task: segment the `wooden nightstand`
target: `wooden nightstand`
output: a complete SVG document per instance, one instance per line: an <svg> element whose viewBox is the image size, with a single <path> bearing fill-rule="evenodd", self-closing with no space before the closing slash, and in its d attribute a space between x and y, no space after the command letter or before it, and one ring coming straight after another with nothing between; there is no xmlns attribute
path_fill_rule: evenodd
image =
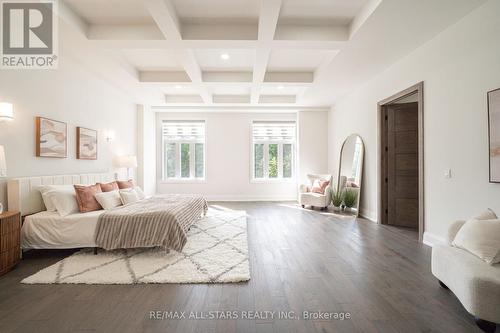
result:
<svg viewBox="0 0 500 333"><path fill-rule="evenodd" d="M19 212L11 212L7 211L0 214L0 276L11 270L19 261L21 252L20 247L20 239L21 217Z"/></svg>

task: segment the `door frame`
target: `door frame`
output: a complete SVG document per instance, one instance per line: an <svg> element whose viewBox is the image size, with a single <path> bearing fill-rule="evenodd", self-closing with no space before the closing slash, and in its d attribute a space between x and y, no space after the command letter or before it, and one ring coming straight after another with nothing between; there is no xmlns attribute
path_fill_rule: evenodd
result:
<svg viewBox="0 0 500 333"><path fill-rule="evenodd" d="M378 102L377 107L378 137L378 164L379 170L378 185L378 193L379 197L378 204L378 224L387 224L383 210L386 205L387 197L387 187L384 180L386 171L385 160L385 138L384 140L385 123L383 117L386 111L386 106L406 96L417 93L418 107L418 171L419 178L418 189L419 202L418 233L418 241L423 242L423 236L425 223L424 186L424 97L423 81L414 85Z"/></svg>

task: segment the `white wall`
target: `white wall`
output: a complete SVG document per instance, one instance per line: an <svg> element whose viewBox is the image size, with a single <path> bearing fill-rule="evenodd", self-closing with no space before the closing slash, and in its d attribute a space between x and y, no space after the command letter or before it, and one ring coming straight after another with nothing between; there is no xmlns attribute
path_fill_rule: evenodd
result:
<svg viewBox="0 0 500 333"><path fill-rule="evenodd" d="M299 175L299 183L308 184L307 174L323 174L328 173L328 125L328 112L318 111L300 111L298 114L298 129L299 143L298 147L299 153L298 165Z"/></svg>
<svg viewBox="0 0 500 333"><path fill-rule="evenodd" d="M379 173L377 159L378 142L377 115L377 102L420 81L424 81L425 191L425 231L431 235L444 238L448 226L453 220L469 217L489 207L500 213L500 184L488 184L488 149L486 92L500 87L500 21L497 16L500 11L500 1L491 0L386 70L338 102L332 109L329 118L330 148L329 166L332 171L337 167L341 142L350 133L359 133L366 145L365 172L361 205L362 212L373 218L377 216L377 178ZM453 176L450 180L443 177L445 168L451 168Z"/></svg>
<svg viewBox="0 0 500 333"><path fill-rule="evenodd" d="M164 183L159 181L157 188L159 193L196 193L204 195L210 200L295 200L297 193L297 181L292 181L267 183L250 181L251 167L250 163L251 155L251 121L256 120L299 120L299 148L300 154L298 160L301 168L296 177L301 178L304 172L312 172L319 168L321 172L327 170L327 112L308 112L300 112L298 118L296 113L212 113L158 113L157 120L166 119L201 119L206 120L207 139L206 144L206 181L202 183ZM316 142L313 137L315 131L323 139L313 149L301 149L303 141L306 146ZM158 160L157 170L161 172L161 165ZM159 136L156 142L160 142Z"/></svg>
<svg viewBox="0 0 500 333"><path fill-rule="evenodd" d="M0 123L0 145L5 145L9 177L40 175L69 174L112 171L112 155L117 154L135 154L137 141L136 126L137 126L135 106L128 97L85 69L68 57L61 57L58 70L0 70L0 101L7 101L13 103L15 121L7 123ZM42 116L68 122L68 157L64 159L45 158L35 157L35 116ZM76 125L99 130L98 147L98 160L94 161L76 160ZM6 205L6 192L5 179L0 179L0 201ZM115 130L115 141L107 142L104 138L104 129L110 128Z"/></svg>
<svg viewBox="0 0 500 333"><path fill-rule="evenodd" d="M156 193L156 133L155 129L156 121L156 115L149 107L142 105L138 105L137 108L138 122L137 126L138 130L138 150L137 154L138 162L137 178L139 186L141 186L147 195L152 195Z"/></svg>

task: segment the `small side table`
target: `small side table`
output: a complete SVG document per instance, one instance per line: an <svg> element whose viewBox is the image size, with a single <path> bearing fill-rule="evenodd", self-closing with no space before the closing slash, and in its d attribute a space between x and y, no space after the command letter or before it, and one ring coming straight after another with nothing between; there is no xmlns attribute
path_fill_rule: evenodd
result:
<svg viewBox="0 0 500 333"><path fill-rule="evenodd" d="M10 271L20 260L21 251L20 246L21 216L19 212L4 211L0 216L0 276Z"/></svg>

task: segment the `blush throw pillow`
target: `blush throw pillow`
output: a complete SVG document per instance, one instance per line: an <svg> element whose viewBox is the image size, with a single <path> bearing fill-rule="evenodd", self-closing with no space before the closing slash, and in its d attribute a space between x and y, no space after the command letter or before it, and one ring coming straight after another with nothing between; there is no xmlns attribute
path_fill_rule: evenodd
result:
<svg viewBox="0 0 500 333"><path fill-rule="evenodd" d="M326 188L330 183L330 181L326 181L317 179L313 182L312 190L311 191L315 193L322 194L324 194Z"/></svg>
<svg viewBox="0 0 500 333"><path fill-rule="evenodd" d="M101 187L97 184L88 186L78 185L74 185L75 190L76 194L76 197L80 212L84 213L103 209L102 207L98 202L95 197L96 193L101 193Z"/></svg>
<svg viewBox="0 0 500 333"><path fill-rule="evenodd" d="M134 188L134 184L132 179L127 180L129 181L116 181L117 185L118 185L119 189L123 189Z"/></svg>
<svg viewBox="0 0 500 333"><path fill-rule="evenodd" d="M105 210L109 210L122 205L122 203L120 195L118 190L114 190L116 191L104 192L95 194L95 197L97 201Z"/></svg>
<svg viewBox="0 0 500 333"><path fill-rule="evenodd" d="M482 260L491 265L500 262L500 219L480 220L474 218L467 221L460 229L453 240L452 245L467 251L478 257Z"/></svg>
<svg viewBox="0 0 500 333"><path fill-rule="evenodd" d="M119 189L118 185L116 181L112 181L114 182L106 183L98 183L98 184L100 187L102 192L109 192L117 190L119 190Z"/></svg>

